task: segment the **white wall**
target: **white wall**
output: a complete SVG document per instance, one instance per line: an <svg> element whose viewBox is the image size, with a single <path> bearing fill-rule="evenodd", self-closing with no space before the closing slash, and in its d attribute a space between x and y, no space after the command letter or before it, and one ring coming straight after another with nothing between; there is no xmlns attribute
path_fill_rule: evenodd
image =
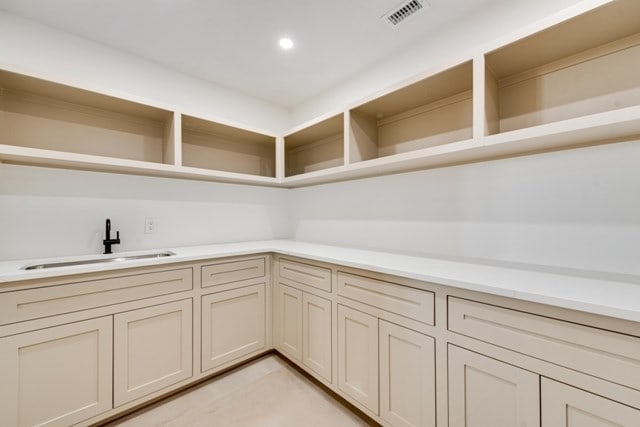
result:
<svg viewBox="0 0 640 427"><path fill-rule="evenodd" d="M635 141L432 170L296 189L292 201L293 237L298 240L417 254L431 254L488 259L634 274L640 274L640 169L640 141Z"/></svg>
<svg viewBox="0 0 640 427"><path fill-rule="evenodd" d="M469 257L640 274L640 196L639 141L524 157L292 190L283 190L223 184L4 165L0 164L0 259L10 259L99 252L105 218L110 217L124 240L118 250L139 249L231 241L293 237L302 240L411 253ZM346 105L456 55L461 56L496 37L571 4L576 0L512 1L501 10L487 10L423 43L296 108L290 117L278 108L85 40L0 12L0 65L28 73L46 73L51 78L145 98L276 132ZM154 235L143 235L144 217L158 218L158 232Z"/></svg>
<svg viewBox="0 0 640 427"><path fill-rule="evenodd" d="M77 254L101 253L105 219L110 217L113 231L120 230L122 243L113 250L120 251L240 241L284 238L289 237L288 190L251 186L54 169L0 164L0 260L58 256ZM157 218L157 233L144 235L144 217Z"/></svg>
<svg viewBox="0 0 640 427"><path fill-rule="evenodd" d="M246 126L258 131L277 134L289 126L289 114L287 110L268 103L192 77L89 40L4 12L0 11L0 68L45 78L74 86L88 88L117 96L132 96L144 102L158 103L196 115L221 121L233 125Z"/></svg>
<svg viewBox="0 0 640 427"><path fill-rule="evenodd" d="M120 230L122 242L117 251L236 241L281 238L416 254L468 257L634 274L640 274L640 168L640 141L636 141L408 173L290 190L204 182L89 172L0 164L0 260L94 253L101 252L105 218L112 218L113 230ZM144 234L144 217L158 218L157 234Z"/></svg>

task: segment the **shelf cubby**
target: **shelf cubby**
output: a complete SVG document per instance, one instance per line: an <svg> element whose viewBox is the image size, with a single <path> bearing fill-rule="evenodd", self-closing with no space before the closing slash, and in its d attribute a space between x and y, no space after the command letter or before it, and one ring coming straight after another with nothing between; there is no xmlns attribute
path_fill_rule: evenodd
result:
<svg viewBox="0 0 640 427"><path fill-rule="evenodd" d="M485 54L485 65L487 134L491 135L553 123L640 105L640 0L619 0L607 4L493 51Z"/></svg>
<svg viewBox="0 0 640 427"><path fill-rule="evenodd" d="M265 177L276 177L276 158L275 137L237 128L191 116L182 115L182 166L201 169L244 174Z"/></svg>
<svg viewBox="0 0 640 427"><path fill-rule="evenodd" d="M344 165L344 115L340 114L317 123L284 137L285 151L285 176L288 177L322 170Z"/></svg>
<svg viewBox="0 0 640 427"><path fill-rule="evenodd" d="M0 144L35 158L40 156L61 160L79 155L92 156L93 161L97 158L110 158L128 161L137 161L173 165L175 160L172 140L173 112L93 92L6 71L0 71Z"/></svg>
<svg viewBox="0 0 640 427"><path fill-rule="evenodd" d="M349 143L349 158L351 163L400 154L445 144L471 139L473 130L472 77L472 62L469 61L382 96L350 110Z"/></svg>

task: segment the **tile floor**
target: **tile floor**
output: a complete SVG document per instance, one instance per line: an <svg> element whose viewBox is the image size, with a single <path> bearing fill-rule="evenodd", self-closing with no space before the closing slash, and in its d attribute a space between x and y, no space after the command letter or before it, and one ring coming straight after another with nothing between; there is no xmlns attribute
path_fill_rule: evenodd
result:
<svg viewBox="0 0 640 427"><path fill-rule="evenodd" d="M268 355L234 371L137 412L108 424L108 427L188 426L281 427L323 426L340 427L375 425L360 418L329 395L277 356Z"/></svg>

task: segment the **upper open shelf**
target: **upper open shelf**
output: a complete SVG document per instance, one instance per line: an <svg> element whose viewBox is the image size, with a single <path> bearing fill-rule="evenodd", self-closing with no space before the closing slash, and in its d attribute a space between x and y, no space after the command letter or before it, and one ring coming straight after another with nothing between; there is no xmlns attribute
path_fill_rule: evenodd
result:
<svg viewBox="0 0 640 427"><path fill-rule="evenodd" d="M487 133L492 135L615 110L640 105L640 0L618 0L563 22L486 54L486 99Z"/></svg>
<svg viewBox="0 0 640 427"><path fill-rule="evenodd" d="M0 70L0 144L28 149L54 151L63 157L67 154L77 154L173 165L174 159L170 138L173 112L51 82Z"/></svg>
<svg viewBox="0 0 640 427"><path fill-rule="evenodd" d="M287 177L344 165L344 116L341 114L322 121L284 137L285 151L285 177Z"/></svg>
<svg viewBox="0 0 640 427"><path fill-rule="evenodd" d="M350 110L349 158L352 163L409 152L472 138L472 118L473 114L472 95L472 62L468 61L462 64L409 85Z"/></svg>
<svg viewBox="0 0 640 427"><path fill-rule="evenodd" d="M275 137L268 136L190 116L182 115L182 165L188 167L245 174L266 177L276 177Z"/></svg>
<svg viewBox="0 0 640 427"><path fill-rule="evenodd" d="M0 71L0 161L118 172L265 185L294 187L534 153L597 144L640 140L640 0L615 0L605 3L596 0L586 2L530 27L529 35L468 55L448 64L440 64L437 72L420 76L406 85L385 90L371 88L379 94L305 127L297 127L281 138L222 124L215 119L181 113L7 71ZM602 5L588 11L588 4Z"/></svg>
<svg viewBox="0 0 640 427"><path fill-rule="evenodd" d="M182 117L179 113L41 79L0 70L0 161L22 164L31 164L126 173L178 177L269 185L276 184L276 159L275 136L268 136L190 116Z"/></svg>

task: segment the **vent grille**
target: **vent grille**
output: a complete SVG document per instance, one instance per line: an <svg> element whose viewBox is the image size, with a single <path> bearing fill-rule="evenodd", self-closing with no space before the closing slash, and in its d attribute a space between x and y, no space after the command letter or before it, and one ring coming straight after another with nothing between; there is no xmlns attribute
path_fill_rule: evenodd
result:
<svg viewBox="0 0 640 427"><path fill-rule="evenodd" d="M423 6L424 0L412 0L398 7L393 9L383 16L388 22L395 26L410 16L414 14L425 7Z"/></svg>

